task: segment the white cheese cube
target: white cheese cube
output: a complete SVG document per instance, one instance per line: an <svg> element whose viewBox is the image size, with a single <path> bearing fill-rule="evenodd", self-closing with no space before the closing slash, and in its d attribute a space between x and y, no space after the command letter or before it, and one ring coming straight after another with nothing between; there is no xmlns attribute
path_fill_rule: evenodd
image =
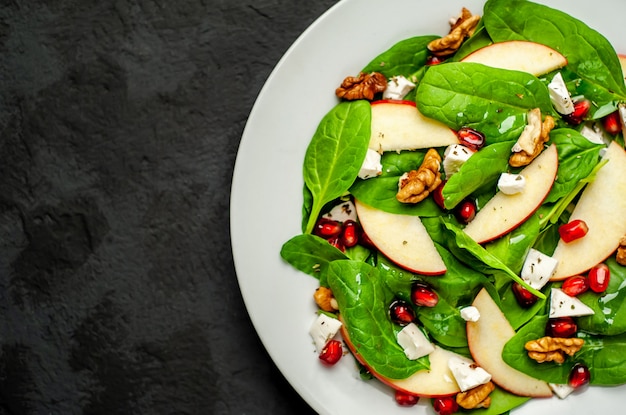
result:
<svg viewBox="0 0 626 415"><path fill-rule="evenodd" d="M554 76L552 80L548 85L551 100L557 112L566 115L574 112L574 105L561 73L559 72Z"/></svg>
<svg viewBox="0 0 626 415"><path fill-rule="evenodd" d="M461 317L466 321L469 321L474 322L478 321L480 317L480 313L478 309L476 307L472 306L468 306L461 309L460 312Z"/></svg>
<svg viewBox="0 0 626 415"><path fill-rule="evenodd" d="M383 99L402 100L410 91L414 89L416 85L405 77L400 75L390 78L387 84L387 88L383 92Z"/></svg>
<svg viewBox="0 0 626 415"><path fill-rule="evenodd" d="M565 317L572 317L589 315L593 315L594 311L589 307L583 303L577 298L568 295L560 289L556 288L552 288L551 291L550 310L549 315L550 318Z"/></svg>
<svg viewBox="0 0 626 415"><path fill-rule="evenodd" d="M448 366L454 377L461 391L464 392L475 387L486 383L491 380L491 375L482 368L478 366L473 362L464 360L457 357L451 357L448 362Z"/></svg>
<svg viewBox="0 0 626 415"><path fill-rule="evenodd" d="M603 136L602 132L598 129L595 125L591 126L587 124L584 124L581 129L580 132L586 139L595 144L608 144L608 143Z"/></svg>
<svg viewBox="0 0 626 415"><path fill-rule="evenodd" d="M362 179L366 179L380 175L382 173L381 154L371 149L368 149L365 158L358 174L358 177Z"/></svg>
<svg viewBox="0 0 626 415"><path fill-rule="evenodd" d="M539 290L547 283L554 273L559 261L533 248L531 248L528 253L521 272L521 278L532 287Z"/></svg>
<svg viewBox="0 0 626 415"><path fill-rule="evenodd" d="M497 185L499 190L503 193L507 195L511 195L519 193L523 191L525 187L526 182L524 177L520 174L502 173L498 181Z"/></svg>
<svg viewBox="0 0 626 415"><path fill-rule="evenodd" d="M443 164L445 174L447 179L448 178L457 172L458 172L460 168L474 153L474 151L462 145L458 144L452 144L446 148L444 153Z"/></svg>
<svg viewBox="0 0 626 415"><path fill-rule="evenodd" d="M313 339L318 353L320 353L324 347L337 333L342 325L341 321L335 318L329 316L321 312L310 328L309 333Z"/></svg>
<svg viewBox="0 0 626 415"><path fill-rule="evenodd" d="M564 399L572 393L576 389L566 384L561 384L549 383L549 386L552 390L560 399Z"/></svg>
<svg viewBox="0 0 626 415"><path fill-rule="evenodd" d="M429 341L422 331L414 323L410 323L401 330L397 335L397 342L404 350L405 354L409 360L414 360L427 355L434 351L434 346Z"/></svg>
<svg viewBox="0 0 626 415"><path fill-rule="evenodd" d="M351 200L347 200L336 205L327 213L323 215L324 218L340 222L344 222L348 220L357 221L357 216L355 206Z"/></svg>

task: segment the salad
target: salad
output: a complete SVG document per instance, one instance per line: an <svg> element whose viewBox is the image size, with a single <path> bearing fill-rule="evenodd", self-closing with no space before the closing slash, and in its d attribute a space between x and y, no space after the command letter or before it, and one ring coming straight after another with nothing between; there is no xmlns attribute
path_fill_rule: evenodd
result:
<svg viewBox="0 0 626 415"><path fill-rule="evenodd" d="M321 310L311 329L322 362L332 366L349 349L366 378L373 377L392 387L399 405L413 405L421 398L430 399L439 415L461 411L502 414L533 398L565 397L585 385L613 385L626 383L626 319L624 254L626 165L622 130L626 92L620 58L602 35L565 13L527 1L488 0L480 17L465 10L446 36L418 36L400 41L367 63L359 76L348 77L338 89L339 103L322 119L305 155L302 233L285 242L280 255L294 267L320 280L314 297Z"/></svg>

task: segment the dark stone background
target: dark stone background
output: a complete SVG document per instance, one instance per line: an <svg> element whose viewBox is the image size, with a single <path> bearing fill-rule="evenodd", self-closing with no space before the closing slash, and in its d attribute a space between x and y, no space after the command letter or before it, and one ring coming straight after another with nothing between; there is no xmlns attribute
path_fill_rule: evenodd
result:
<svg viewBox="0 0 626 415"><path fill-rule="evenodd" d="M0 3L0 414L287 414L312 412L290 387L268 357L252 327L238 289L229 240L229 187L239 140L253 102L274 65L300 33L337 0L294 1L284 0L135 0L5 0Z"/></svg>

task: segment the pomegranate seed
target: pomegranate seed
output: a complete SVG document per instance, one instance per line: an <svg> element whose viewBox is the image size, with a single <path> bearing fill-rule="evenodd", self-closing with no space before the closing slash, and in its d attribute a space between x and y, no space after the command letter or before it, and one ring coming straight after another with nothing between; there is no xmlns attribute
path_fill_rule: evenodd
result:
<svg viewBox="0 0 626 415"><path fill-rule="evenodd" d="M588 231L588 227L586 223L582 220L577 219L567 223L559 226L558 231L561 238L565 243L568 243L581 238L585 236Z"/></svg>
<svg viewBox="0 0 626 415"><path fill-rule="evenodd" d="M577 332L577 325L572 317L561 317L559 318L549 319L546 328L546 335L551 337L562 338L569 338L574 336Z"/></svg>
<svg viewBox="0 0 626 415"><path fill-rule="evenodd" d="M435 56L429 56L427 59L426 64L427 66L436 65L441 63L444 62L445 59Z"/></svg>
<svg viewBox="0 0 626 415"><path fill-rule="evenodd" d="M457 133L458 138L461 144L468 148L472 150L477 151L483 147L485 143L485 136L480 132L474 129L467 127L462 127Z"/></svg>
<svg viewBox="0 0 626 415"><path fill-rule="evenodd" d="M568 295L574 297L579 295L589 290L589 280L585 276L579 275L567 278L563 283L562 287L562 291Z"/></svg>
<svg viewBox="0 0 626 415"><path fill-rule="evenodd" d="M360 225L356 222L352 220L347 220L343 223L341 235L341 240L343 244L347 249L354 246L358 243L360 234Z"/></svg>
<svg viewBox="0 0 626 415"><path fill-rule="evenodd" d="M411 291L411 299L414 304L418 306L433 307L438 303L439 299L437 293L435 293L431 287L424 283L420 282L415 282L417 283L413 283Z"/></svg>
<svg viewBox="0 0 626 415"><path fill-rule="evenodd" d="M415 318L415 314L410 304L405 301L401 300L396 300L389 306L390 317L393 322L402 326L404 326L412 322Z"/></svg>
<svg viewBox="0 0 626 415"><path fill-rule="evenodd" d="M433 199L435 202L441 209L446 210L444 203L444 199L443 194L442 192L445 185L446 181L442 181L438 186L433 192L432 195L433 195Z"/></svg>
<svg viewBox="0 0 626 415"><path fill-rule="evenodd" d="M414 395L397 390L395 392L395 399L398 405L407 407L416 405L419 401L419 397Z"/></svg>
<svg viewBox="0 0 626 415"><path fill-rule="evenodd" d="M319 359L323 362L328 365L333 365L338 362L341 358L343 354L343 350L341 342L338 340L331 339L327 343L322 350L319 355Z"/></svg>
<svg viewBox="0 0 626 415"><path fill-rule="evenodd" d="M326 218L320 218L317 222L314 230L314 234L322 238L326 239L330 239L336 237L340 234L342 230L342 226L340 222Z"/></svg>
<svg viewBox="0 0 626 415"><path fill-rule="evenodd" d="M620 119L619 112L615 111L602 119L602 123L606 131L610 134L615 135L621 132L622 128L621 120Z"/></svg>
<svg viewBox="0 0 626 415"><path fill-rule="evenodd" d="M583 99L578 101L574 102L574 111L570 114L562 116L567 123L574 125L578 125L582 123L582 122L589 112L591 105L590 100Z"/></svg>
<svg viewBox="0 0 626 415"><path fill-rule="evenodd" d="M601 293L605 291L608 287L610 280L610 271L607 265L603 263L601 263L591 268L588 274L589 286L591 290L597 293Z"/></svg>
<svg viewBox="0 0 626 415"><path fill-rule="evenodd" d="M433 398L433 408L438 415L451 415L457 412L459 408L454 396L449 396L447 397Z"/></svg>
<svg viewBox="0 0 626 415"><path fill-rule="evenodd" d="M371 240L367 234L361 228L361 232L359 240L359 243L363 246L370 249L374 249L375 247L374 243Z"/></svg>
<svg viewBox="0 0 626 415"><path fill-rule="evenodd" d="M578 363L573 366L570 372L568 382L569 386L576 389L582 387L586 385L590 382L590 373L588 368L584 364Z"/></svg>
<svg viewBox="0 0 626 415"><path fill-rule="evenodd" d="M343 244L342 239L338 236L328 239L328 241L330 244L331 245L338 249L342 252L345 252L345 247Z"/></svg>
<svg viewBox="0 0 626 415"><path fill-rule="evenodd" d="M528 308L534 304L539 298L533 294L524 287L524 286L517 282L513 282L512 286L512 290L516 298L519 305L524 308Z"/></svg>
<svg viewBox="0 0 626 415"><path fill-rule="evenodd" d="M459 221L464 224L467 224L473 220L475 216L476 212L476 206L474 202L470 200L463 200L455 209L455 215Z"/></svg>

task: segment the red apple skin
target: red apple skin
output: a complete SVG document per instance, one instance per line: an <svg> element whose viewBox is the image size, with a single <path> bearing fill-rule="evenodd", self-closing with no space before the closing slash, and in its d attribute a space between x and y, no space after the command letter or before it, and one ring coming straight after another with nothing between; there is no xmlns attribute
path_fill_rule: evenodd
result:
<svg viewBox="0 0 626 415"><path fill-rule="evenodd" d="M386 99L382 99L380 100L373 101L369 104L371 105L384 104L396 104L409 105L415 107L416 107L416 103L415 101L407 100L402 100Z"/></svg>

